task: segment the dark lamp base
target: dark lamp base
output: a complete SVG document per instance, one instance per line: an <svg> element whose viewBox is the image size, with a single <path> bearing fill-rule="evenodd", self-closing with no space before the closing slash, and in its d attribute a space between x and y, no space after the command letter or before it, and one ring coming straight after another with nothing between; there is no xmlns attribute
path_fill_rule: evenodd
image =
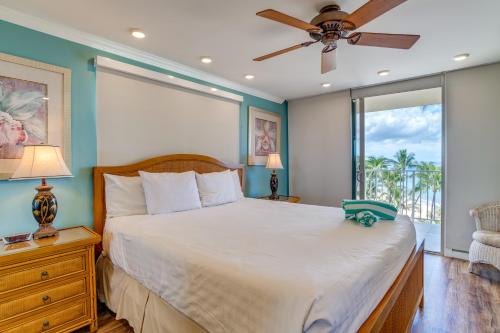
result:
<svg viewBox="0 0 500 333"><path fill-rule="evenodd" d="M52 226L52 222L53 222L57 213L57 200L53 193L51 192L52 186L46 184L45 178L42 178L42 184L36 188L38 192L37 192L32 203L32 212L35 219L38 222L39 226L38 230L33 235L34 239L38 239L57 235L58 231Z"/></svg>
<svg viewBox="0 0 500 333"><path fill-rule="evenodd" d="M270 182L271 196L270 194L269 199L273 200L277 200L279 199L279 195L277 194L278 186L278 179L275 171L274 169L271 175Z"/></svg>
<svg viewBox="0 0 500 333"><path fill-rule="evenodd" d="M44 224L46 225L41 225L33 235L34 240L35 239L39 239L48 237L52 237L58 235L58 230L53 227L52 224Z"/></svg>

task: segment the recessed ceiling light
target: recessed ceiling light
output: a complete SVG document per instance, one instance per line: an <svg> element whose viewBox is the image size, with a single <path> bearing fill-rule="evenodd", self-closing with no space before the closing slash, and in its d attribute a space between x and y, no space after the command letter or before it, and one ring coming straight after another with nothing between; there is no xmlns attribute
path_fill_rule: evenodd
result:
<svg viewBox="0 0 500 333"><path fill-rule="evenodd" d="M255 78L255 76L251 74L247 74L246 76L245 74L245 78L248 80L251 80Z"/></svg>
<svg viewBox="0 0 500 333"><path fill-rule="evenodd" d="M168 75L169 80L170 79L173 79L175 77L172 75Z"/></svg>
<svg viewBox="0 0 500 333"><path fill-rule="evenodd" d="M453 60L459 62L457 61L462 61L466 59L470 56L468 53L462 53L464 54L459 54L455 56L454 56Z"/></svg>
<svg viewBox="0 0 500 333"><path fill-rule="evenodd" d="M142 31L138 29L131 29L131 35L136 38L141 39L142 39L146 37L146 34Z"/></svg>
<svg viewBox="0 0 500 333"><path fill-rule="evenodd" d="M212 86L211 91L215 92L219 90L218 89L213 87Z"/></svg>
<svg viewBox="0 0 500 333"><path fill-rule="evenodd" d="M390 72L389 70L381 70L376 73L380 76L388 76Z"/></svg>
<svg viewBox="0 0 500 333"><path fill-rule="evenodd" d="M320 85L324 88L327 88L331 86L331 84L329 83L322 83L322 85Z"/></svg>
<svg viewBox="0 0 500 333"><path fill-rule="evenodd" d="M200 59L202 63L207 64L208 64L212 63L212 59L209 57L201 57L201 59Z"/></svg>
<svg viewBox="0 0 500 333"><path fill-rule="evenodd" d="M49 100L49 97L43 97L43 100Z"/></svg>

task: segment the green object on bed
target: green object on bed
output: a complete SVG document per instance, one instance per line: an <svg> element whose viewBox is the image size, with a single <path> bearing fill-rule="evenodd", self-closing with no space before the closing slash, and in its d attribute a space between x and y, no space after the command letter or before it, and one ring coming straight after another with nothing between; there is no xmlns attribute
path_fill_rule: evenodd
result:
<svg viewBox="0 0 500 333"><path fill-rule="evenodd" d="M352 220L365 226L366 227L371 227L374 223L379 221L380 217L376 216L376 215L369 211L361 211L349 217L346 217L346 219Z"/></svg>
<svg viewBox="0 0 500 333"><path fill-rule="evenodd" d="M380 219L389 220L395 220L397 213L397 208L393 205L383 202L372 200L342 200L342 207L344 210L346 219L354 219L356 214L362 212L364 213L369 212L376 216Z"/></svg>

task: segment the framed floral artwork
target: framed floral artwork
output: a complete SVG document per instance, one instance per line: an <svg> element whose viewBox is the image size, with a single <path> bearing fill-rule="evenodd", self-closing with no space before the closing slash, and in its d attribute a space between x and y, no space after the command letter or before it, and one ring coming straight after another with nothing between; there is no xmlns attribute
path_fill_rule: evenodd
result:
<svg viewBox="0 0 500 333"><path fill-rule="evenodd" d="M267 160L267 155L270 153L280 153L281 129L281 118L279 114L266 111L253 107L249 107L248 136L248 165L265 165Z"/></svg>
<svg viewBox="0 0 500 333"><path fill-rule="evenodd" d="M60 146L66 163L71 168L71 71L65 68L0 53L0 179L6 179L14 172L23 154L23 148L25 144L50 144Z"/></svg>

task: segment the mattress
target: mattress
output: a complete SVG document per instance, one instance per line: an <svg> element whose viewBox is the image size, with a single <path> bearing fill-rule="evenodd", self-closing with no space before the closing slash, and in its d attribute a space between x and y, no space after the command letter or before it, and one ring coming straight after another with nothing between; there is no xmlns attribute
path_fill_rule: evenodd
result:
<svg viewBox="0 0 500 333"><path fill-rule="evenodd" d="M185 315L210 332L356 332L380 301L404 266L415 245L415 230L408 217L398 216L395 221L382 221L369 228L345 220L342 209L329 207L295 204L245 198L234 203L213 207L168 214L119 217L107 220L103 239L104 255L133 278Z"/></svg>

